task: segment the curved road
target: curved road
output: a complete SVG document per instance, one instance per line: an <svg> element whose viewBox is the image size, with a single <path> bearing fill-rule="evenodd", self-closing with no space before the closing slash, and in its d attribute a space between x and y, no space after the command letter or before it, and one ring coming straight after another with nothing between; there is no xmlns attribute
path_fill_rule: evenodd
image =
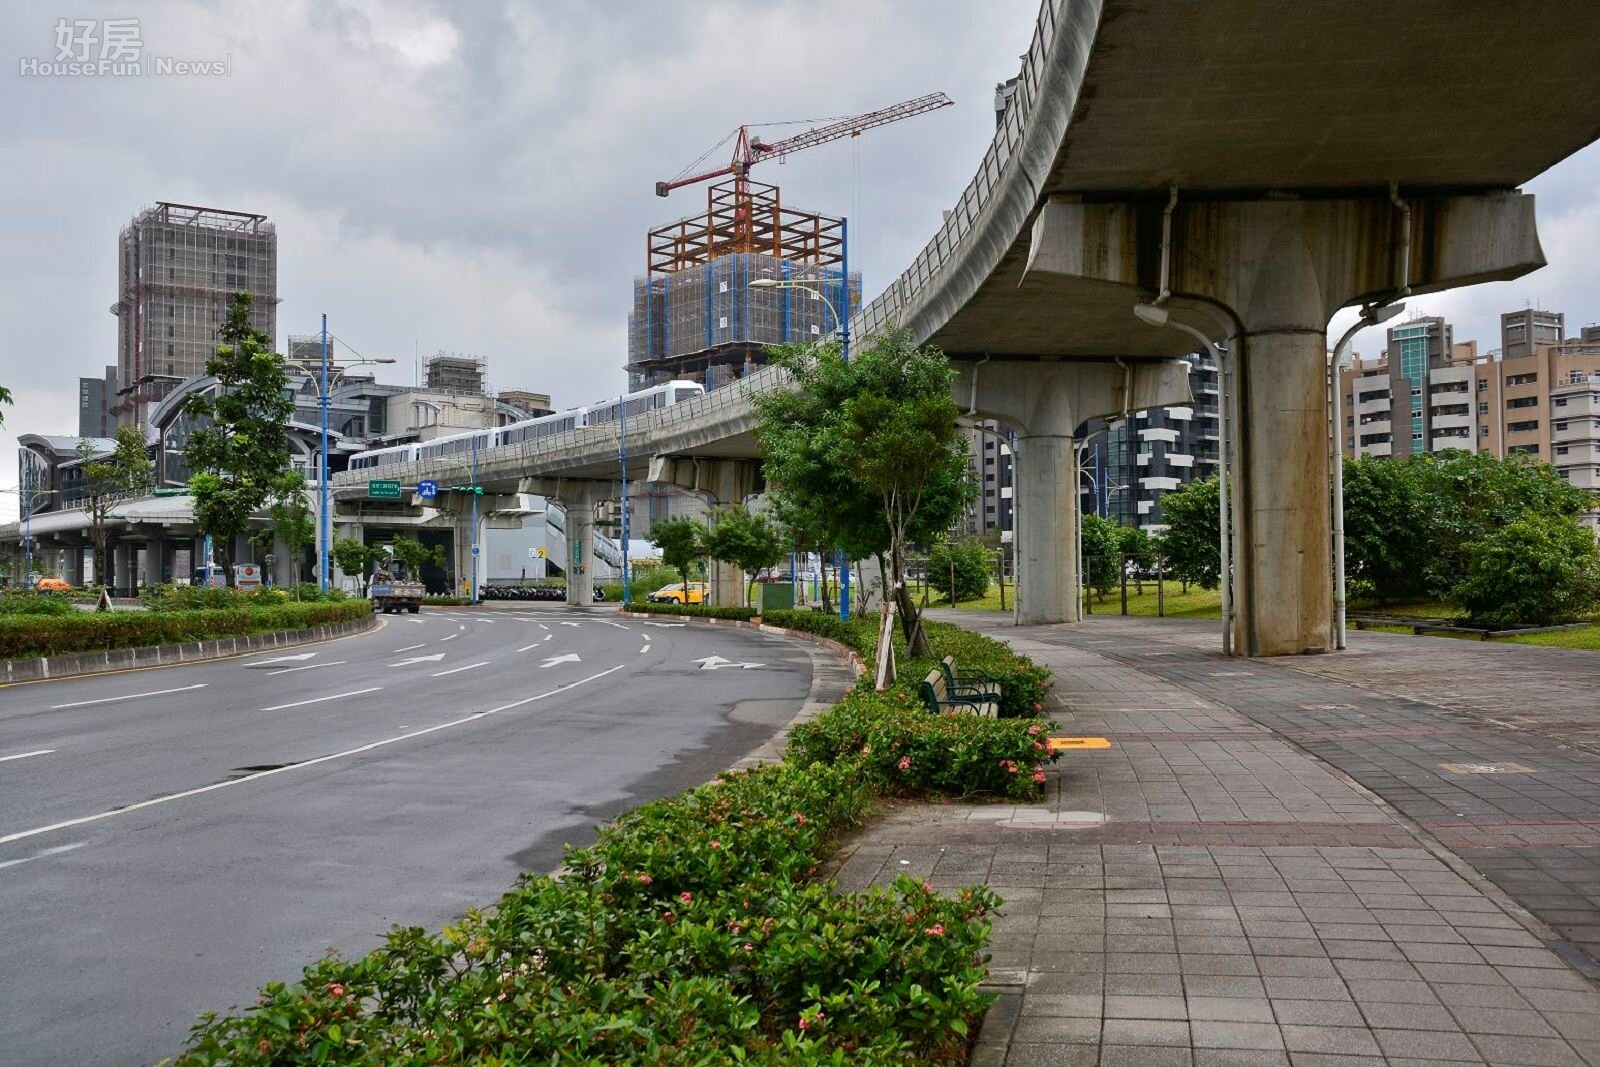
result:
<svg viewBox="0 0 1600 1067"><path fill-rule="evenodd" d="M374 633L247 658L0 688L0 1060L7 1064L151 1063L179 1050L197 1013L249 1002L263 981L295 979L302 966L330 947L359 954L393 923L437 928L472 906L494 902L523 870L552 870L566 841L590 841L594 824L631 806L703 782L768 738L801 709L811 688L812 652L796 641L748 630L618 618L610 612L529 609L393 615Z"/></svg>

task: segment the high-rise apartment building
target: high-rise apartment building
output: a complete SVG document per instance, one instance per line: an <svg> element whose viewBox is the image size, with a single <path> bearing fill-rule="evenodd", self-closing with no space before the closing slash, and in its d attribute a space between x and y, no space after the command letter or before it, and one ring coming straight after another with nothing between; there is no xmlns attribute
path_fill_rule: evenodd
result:
<svg viewBox="0 0 1600 1067"><path fill-rule="evenodd" d="M1503 313L1501 317L1501 359L1511 359L1533 355L1540 346L1562 343L1565 338L1564 317L1562 313L1528 308L1518 311Z"/></svg>
<svg viewBox="0 0 1600 1067"><path fill-rule="evenodd" d="M118 400L113 409L120 423L143 423L152 404L185 379L200 374L218 346L217 331L227 314L232 294L242 291L253 296L252 324L276 342L277 275L275 227L262 215L163 202L139 212L120 233L118 300L109 308L118 318Z"/></svg>
<svg viewBox="0 0 1600 1067"><path fill-rule="evenodd" d="M114 435L116 424L113 408L117 401L117 367L108 365L102 378L80 377L79 382L79 403L78 436L82 438L109 438Z"/></svg>

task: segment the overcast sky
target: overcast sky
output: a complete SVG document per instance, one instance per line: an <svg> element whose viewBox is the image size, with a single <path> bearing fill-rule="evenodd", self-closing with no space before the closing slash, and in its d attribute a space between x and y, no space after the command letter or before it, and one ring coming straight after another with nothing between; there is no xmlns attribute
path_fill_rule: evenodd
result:
<svg viewBox="0 0 1600 1067"><path fill-rule="evenodd" d="M943 89L957 106L762 167L756 177L782 184L786 203L851 217L852 266L861 269L869 299L911 261L971 176L993 132L992 87L1015 72L1030 35L1036 0L841 0L626 3L609 0L319 0L315 2L9 1L0 7L0 58L6 63L0 141L7 176L0 205L0 382L16 393L0 438L0 487L15 486L17 432L76 433L76 380L114 362L117 232L139 208L163 200L266 213L279 229L279 335L314 332L325 311L332 331L364 355L399 358L390 380L410 381L413 352L462 351L487 359L492 386L550 392L559 406L583 403L622 388L632 278L642 270L645 230L704 206L695 188L657 200L652 183L672 176L740 124L851 114ZM1535 182L1549 267L1522 281L1414 300L1413 307L1451 317L1458 337L1497 348L1498 313L1530 302L1568 312L1569 327L1600 318L1600 153L1590 148ZM228 77L47 79L17 75L23 57L54 58L56 21L137 18L145 57L232 61ZM0 493L0 521L16 516L16 496ZM1357 351L1375 351L1380 333L1358 338Z"/></svg>

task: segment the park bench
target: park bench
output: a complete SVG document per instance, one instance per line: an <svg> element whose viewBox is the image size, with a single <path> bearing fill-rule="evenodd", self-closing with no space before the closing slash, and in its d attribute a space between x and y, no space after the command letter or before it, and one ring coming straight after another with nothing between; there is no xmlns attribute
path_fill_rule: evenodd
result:
<svg viewBox="0 0 1600 1067"><path fill-rule="evenodd" d="M938 666L929 671L919 686L920 696L930 713L967 713L997 718L999 712L1000 694L998 685L989 680L987 675L964 675L956 672L953 658L947 657Z"/></svg>

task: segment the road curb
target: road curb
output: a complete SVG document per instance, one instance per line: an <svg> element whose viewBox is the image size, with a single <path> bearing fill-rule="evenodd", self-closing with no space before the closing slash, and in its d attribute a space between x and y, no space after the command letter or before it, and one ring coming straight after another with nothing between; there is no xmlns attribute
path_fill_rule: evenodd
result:
<svg viewBox="0 0 1600 1067"><path fill-rule="evenodd" d="M689 623L752 630L797 639L832 654L830 663L816 651L812 650L812 681L806 700L797 714L771 737L732 765L730 770L743 771L766 763L782 761L789 734L796 725L810 721L841 699L865 672L864 662L854 650L837 641L811 633L754 621L720 619L618 610L619 617L642 620L667 618Z"/></svg>
<svg viewBox="0 0 1600 1067"><path fill-rule="evenodd" d="M0 660L0 685L6 685L199 662L324 641L368 631L378 626L378 616L374 613L359 619L292 630L278 631L201 641L78 653L61 656Z"/></svg>

